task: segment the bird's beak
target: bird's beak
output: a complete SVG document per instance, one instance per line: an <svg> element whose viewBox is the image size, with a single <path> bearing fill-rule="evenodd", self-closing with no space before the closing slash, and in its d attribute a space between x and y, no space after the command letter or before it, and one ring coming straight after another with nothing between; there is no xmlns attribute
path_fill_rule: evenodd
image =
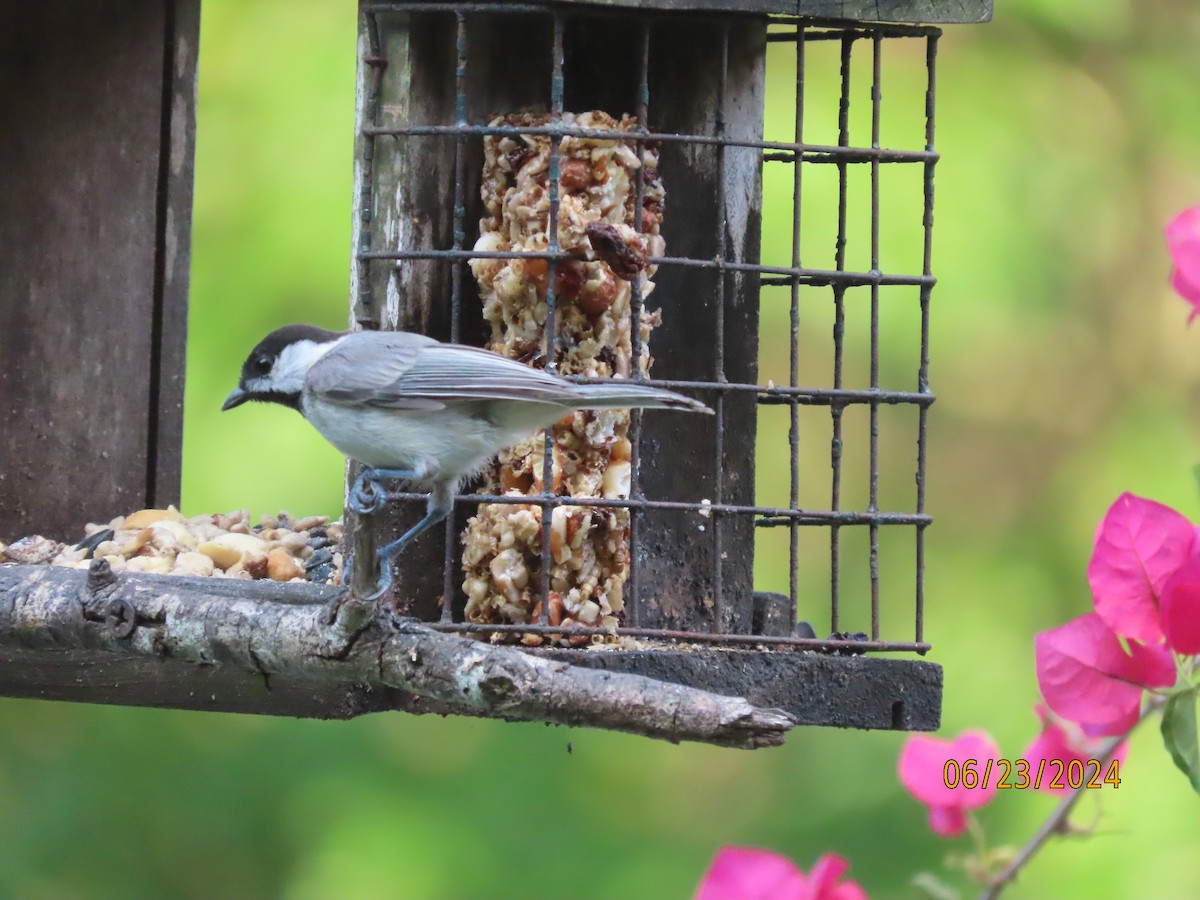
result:
<svg viewBox="0 0 1200 900"><path fill-rule="evenodd" d="M249 394L240 387L236 387L228 396L221 407L221 411L226 411L238 406L250 399Z"/></svg>

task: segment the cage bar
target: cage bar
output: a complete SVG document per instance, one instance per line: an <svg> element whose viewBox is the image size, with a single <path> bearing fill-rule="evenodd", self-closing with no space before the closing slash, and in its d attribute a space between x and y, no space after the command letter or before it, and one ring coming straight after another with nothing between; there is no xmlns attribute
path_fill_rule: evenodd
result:
<svg viewBox="0 0 1200 900"><path fill-rule="evenodd" d="M789 325L790 329L789 354L789 388L793 393L799 389L799 343L800 335L799 278L794 276L790 281ZM791 267L798 271L801 267L801 199L803 180L802 155L797 151L790 159L793 165ZM799 422L799 404L789 399L789 500L791 508L799 508L800 471L799 448L800 433ZM804 109L805 35L803 26L798 26L794 34L796 75L795 82L794 142L799 146L803 140ZM788 629L794 633L798 619L799 589L798 583L799 545L798 521L788 518L789 539L788 616ZM788 160L785 156L775 161Z"/></svg>
<svg viewBox="0 0 1200 900"><path fill-rule="evenodd" d="M923 174L923 274L931 276L933 210L934 196L933 190L934 158L925 163ZM920 293L920 355L918 377L918 388L922 395L928 395L930 285L922 285ZM927 81L925 117L926 121L926 149L932 151L934 143L935 76L937 35L932 35L927 42L926 59ZM916 486L916 510L923 515L925 508L927 425L927 404L922 404L919 409ZM915 637L917 641L923 640L924 596L923 578L917 578L915 597ZM917 524L916 529L916 565L918 573L924 571L925 554L924 550L925 524Z"/></svg>
<svg viewBox="0 0 1200 900"><path fill-rule="evenodd" d="M869 526L870 636L875 641L879 636L879 524L873 521ZM882 38L877 34L872 36L871 147L878 147L880 135L881 74ZM869 445L870 474L868 510L878 510L878 466L879 404L873 400L870 404ZM871 211L870 247L871 271L879 271L879 161L877 157L870 162L871 193L870 197ZM873 283L870 288L870 389L877 389L879 384L879 284Z"/></svg>
<svg viewBox="0 0 1200 900"><path fill-rule="evenodd" d="M849 145L850 72L850 62L854 38L853 34L843 34L841 41L839 113L838 124L840 146ZM833 330L834 359L833 380L834 390L841 390L843 382L845 311L844 298L848 282L842 281L834 284L835 320ZM833 511L840 510L843 404L831 403L832 432L830 454L832 473L830 506ZM830 627L832 632L837 633L840 627L840 590L841 554L839 525L834 523L830 529ZM845 262L847 211L847 170L845 161L838 161L838 226L835 253L835 267L839 273L844 272Z"/></svg>

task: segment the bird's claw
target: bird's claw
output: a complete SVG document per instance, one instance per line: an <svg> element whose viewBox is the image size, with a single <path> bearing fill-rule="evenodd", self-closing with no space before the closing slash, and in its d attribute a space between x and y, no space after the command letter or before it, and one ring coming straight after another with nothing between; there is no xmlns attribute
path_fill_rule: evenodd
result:
<svg viewBox="0 0 1200 900"><path fill-rule="evenodd" d="M374 592L364 598L365 600L370 601L377 600L385 594L391 586L393 581L391 569L391 563L390 559L381 557L380 562L380 577Z"/></svg>
<svg viewBox="0 0 1200 900"><path fill-rule="evenodd" d="M347 506L350 510L359 515L371 515L383 507L385 503L385 494L381 487L370 475L370 470L364 470L357 478L349 493L347 500Z"/></svg>
<svg viewBox="0 0 1200 900"><path fill-rule="evenodd" d="M380 577L373 592L361 599L368 601L377 600L390 589L393 580L390 560L380 555ZM343 569L341 584L348 590L352 590L352 576L354 557L353 552L347 556Z"/></svg>

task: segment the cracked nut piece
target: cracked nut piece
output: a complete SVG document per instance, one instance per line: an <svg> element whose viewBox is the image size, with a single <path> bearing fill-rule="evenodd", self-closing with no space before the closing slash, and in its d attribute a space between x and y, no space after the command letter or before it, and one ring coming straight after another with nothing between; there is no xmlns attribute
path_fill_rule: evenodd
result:
<svg viewBox="0 0 1200 900"><path fill-rule="evenodd" d="M267 574L271 580L280 582L289 581L294 578L302 578L305 570L297 564L288 550L282 547L278 547L270 551L267 558Z"/></svg>
<svg viewBox="0 0 1200 900"><path fill-rule="evenodd" d="M173 567L173 559L163 556L139 556L128 560L124 571L155 574L169 574Z"/></svg>
<svg viewBox="0 0 1200 900"><path fill-rule="evenodd" d="M604 472L602 483L602 496L607 499L624 499L629 496L631 483L631 463L627 461L612 461Z"/></svg>
<svg viewBox="0 0 1200 900"><path fill-rule="evenodd" d="M196 539L187 529L184 525L172 520L162 520L149 527L150 535L147 542L157 549L165 551L176 551L180 548L190 550L195 549L197 545Z"/></svg>
<svg viewBox="0 0 1200 900"><path fill-rule="evenodd" d="M171 574L184 576L207 577L214 573L215 566L213 560L208 556L202 553L194 551L186 551L180 553L175 559Z"/></svg>
<svg viewBox="0 0 1200 900"><path fill-rule="evenodd" d="M172 506L165 509L142 509L125 517L123 530L139 530L161 522L168 522L183 523L187 520Z"/></svg>
<svg viewBox="0 0 1200 900"><path fill-rule="evenodd" d="M65 549L65 545L39 535L33 535L21 539L7 546L4 551L4 556L6 561L20 564L35 565L47 563L55 557Z"/></svg>
<svg viewBox="0 0 1200 900"><path fill-rule="evenodd" d="M496 586L510 602L516 604L520 599L521 591L528 586L529 574L519 550L510 547L504 550L492 559L490 566L493 581Z"/></svg>
<svg viewBox="0 0 1200 900"><path fill-rule="evenodd" d="M585 190L593 183L593 168L585 160L573 158L564 161L561 166L559 182L563 190L572 193ZM603 175L603 165L600 171Z"/></svg>
<svg viewBox="0 0 1200 900"><path fill-rule="evenodd" d="M620 291L613 273L604 266L595 266L590 273L590 277L582 284L575 299L577 305L582 312L593 318L601 315L612 307Z"/></svg>
<svg viewBox="0 0 1200 900"><path fill-rule="evenodd" d="M231 532L204 543L197 548L199 552L209 556L218 567L228 570L249 555L266 556L266 543L256 536Z"/></svg>
<svg viewBox="0 0 1200 900"><path fill-rule="evenodd" d="M265 579L268 575L268 556L265 554L248 554L243 557L241 564L244 571L253 579Z"/></svg>

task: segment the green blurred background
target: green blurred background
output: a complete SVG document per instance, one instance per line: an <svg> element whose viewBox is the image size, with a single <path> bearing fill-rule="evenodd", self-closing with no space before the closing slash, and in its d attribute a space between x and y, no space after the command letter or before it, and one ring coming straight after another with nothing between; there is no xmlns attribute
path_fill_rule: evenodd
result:
<svg viewBox="0 0 1200 900"><path fill-rule="evenodd" d="M927 634L945 671L944 735L979 726L993 732L1006 756L1018 756L1035 731L1032 635L1089 608L1084 571L1094 526L1115 495L1128 489L1200 514L1193 474L1200 332L1185 329L1186 307L1169 293L1161 226L1176 210L1200 200L1200 10L1189 1L1008 0L990 25L948 28L940 52L932 384L939 398L930 415ZM841 852L872 897L911 897L910 875L937 867L954 844L935 838L893 774L902 734L798 729L783 749L750 753L660 743L592 731L395 715L335 723L1 701L0 718L0 897L660 898L688 896L717 847L731 843L772 847L807 867L825 850ZM356 14L350 0L204 0L183 498L185 513L237 509L337 514L342 460L289 410L262 408L223 417L216 412L248 347L270 328L293 320L344 327L348 276ZM1012 897L1145 898L1200 896L1200 805L1149 730L1135 738L1121 786L1084 799L1079 820L1104 812L1093 837L1054 842L1026 872ZM885 49L883 145L918 147L923 56L918 44ZM888 173L883 182L881 253L885 270L920 269L919 184ZM916 289L883 296L882 383L907 390L916 383ZM881 497L885 508L912 508L913 417L883 413ZM911 531L883 546L884 636L911 636ZM1055 803L1050 797L1008 791L981 814L992 841L1022 843ZM806 181L804 263L832 261L833 166ZM829 383L829 291L802 295L803 382ZM812 51L807 140L835 140L834 57ZM828 484L828 412L803 420L804 502L823 506ZM790 173L777 163L768 173L764 257L788 261ZM786 490L785 413L760 428L759 498L767 503ZM764 292L764 378L786 379L787 293ZM806 538L801 585L820 631L828 562L825 532ZM792 104L787 50L774 48L767 131L787 138ZM845 626L863 627L865 543L848 536ZM848 297L847 384L865 382L865 299ZM759 588L787 589L783 535L762 540L755 569ZM853 141L865 143L869 68L854 88ZM860 505L862 455L848 449L847 505ZM865 230L852 226L848 265L865 266ZM851 218L867 209L867 184L853 175ZM847 414L847 443L863 440L866 425Z"/></svg>

